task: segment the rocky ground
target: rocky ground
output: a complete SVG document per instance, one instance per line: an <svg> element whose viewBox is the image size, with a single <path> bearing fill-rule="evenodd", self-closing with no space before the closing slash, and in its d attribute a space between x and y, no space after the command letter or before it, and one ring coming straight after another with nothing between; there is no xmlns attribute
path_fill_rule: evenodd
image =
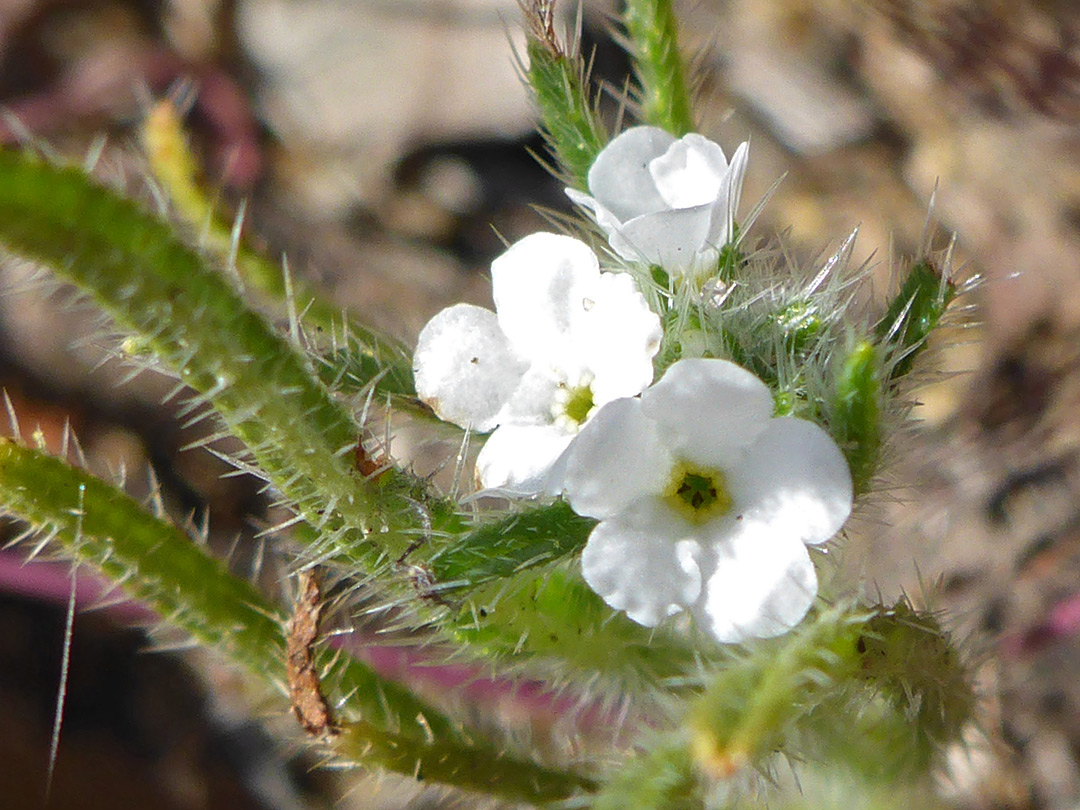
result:
<svg viewBox="0 0 1080 810"><path fill-rule="evenodd" d="M679 2L689 47L701 50L703 130L728 147L751 137L752 157L743 202L754 202L787 173L755 229L765 235L782 229L789 252L808 265L858 226L857 258L875 263L873 304L888 288L890 256L918 248L932 196L941 239L957 233L959 263L987 280L972 297L982 326L953 332L935 348L932 367L949 372L920 392L922 428L897 446L897 502L880 506L891 530L853 531L851 563L886 594L930 595L952 614L978 654L988 741L953 768L951 794L959 807L1068 809L1080 806L1080 373L1080 14L1069 0L686 0ZM84 154L106 132L103 165L139 190L143 174L132 147L134 126L150 98L170 91L194 102L189 118L209 179L231 206L246 199L249 228L272 251L379 326L410 339L436 310L459 299L487 303L486 267L503 243L543 226L532 206L566 207L561 190L526 153L541 148L510 52L520 38L516 0L7 0L0 4L0 100L13 115L0 125L0 136L12 143L31 133L65 153ZM206 688L207 666L171 655L141 655L139 634L118 629L106 614L78 618L65 735L54 786L54 807L293 808L320 806L333 789L234 707L228 682ZM94 317L27 288L27 268L7 262L3 282L22 293L0 297L0 377L24 423L40 422L53 438L70 419L98 470L125 464L136 487L152 464L177 515L210 506L213 536L225 545L248 534L259 496L208 457L176 451L193 438L159 403L164 383L147 377L123 388L93 342ZM42 783L62 635L62 607L41 601L38 583L0 595L0 795L19 797L13 807L34 807ZM606 32L607 2L589 0L584 7L585 47L596 49L596 76L619 89L627 64ZM351 796L356 807L428 806L429 795L370 787Z"/></svg>

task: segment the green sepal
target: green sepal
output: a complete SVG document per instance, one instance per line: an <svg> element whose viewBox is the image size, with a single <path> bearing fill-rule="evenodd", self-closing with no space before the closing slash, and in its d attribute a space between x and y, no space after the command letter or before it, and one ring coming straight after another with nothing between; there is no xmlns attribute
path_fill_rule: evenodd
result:
<svg viewBox="0 0 1080 810"><path fill-rule="evenodd" d="M671 0L627 0L622 17L629 43L629 49L640 89L640 117L643 123L657 126L679 137L695 130L695 123L683 64L678 45L677 26Z"/></svg>
<svg viewBox="0 0 1080 810"><path fill-rule="evenodd" d="M781 331L787 351L793 356L802 356L806 350L814 345L815 340L820 337L826 326L821 316L818 305L811 301L798 301L790 304L776 314L775 320Z"/></svg>
<svg viewBox="0 0 1080 810"><path fill-rule="evenodd" d="M835 691L843 688L855 673L859 663L857 646L866 615L845 606L823 610L806 619L792 631L778 639L757 641L744 657L734 657L710 681L700 698L691 703L686 716L691 748L700 767L706 773L729 776L747 767L761 767L765 758L780 750L800 721L819 703Z"/></svg>
<svg viewBox="0 0 1080 810"><path fill-rule="evenodd" d="M972 684L972 674L965 662L961 651L932 612L915 610L905 598L893 606L880 608L867 623L859 640L860 664L859 674L881 692L902 720L903 740L897 751L909 768L915 770L928 768L945 745L960 741L964 731L974 718L976 700Z"/></svg>
<svg viewBox="0 0 1080 810"><path fill-rule="evenodd" d="M739 271L746 265L746 257L739 245L741 233L741 227L734 222L732 232L728 242L721 247L717 261L716 270L716 277L724 283L731 283L737 280L739 276Z"/></svg>
<svg viewBox="0 0 1080 810"><path fill-rule="evenodd" d="M408 410L412 415L424 414L425 410L415 399L416 395L410 357L403 349L384 340L375 343L370 334L358 334L351 322L341 320L338 328L333 327L328 346L318 346L314 352L315 370L320 379L334 393L350 396L366 396L372 388L379 394L391 395L394 407Z"/></svg>
<svg viewBox="0 0 1080 810"><path fill-rule="evenodd" d="M925 346L928 336L940 322L948 307L957 295L956 284L940 271L930 259L924 259L913 264L899 291L889 304L886 314L875 327L875 332L879 340L890 349L892 356L896 358L889 372L890 379L896 380L910 372L919 353Z"/></svg>
<svg viewBox="0 0 1080 810"><path fill-rule="evenodd" d="M767 771L769 758L777 753L830 766L839 764L868 779L908 781L926 777L939 761L946 745L958 741L972 718L975 699L969 671L960 652L932 614L915 610L905 601L893 607L840 605L817 610L789 633L774 640L758 641L723 665L685 714L690 750L702 773L725 778L749 767Z"/></svg>

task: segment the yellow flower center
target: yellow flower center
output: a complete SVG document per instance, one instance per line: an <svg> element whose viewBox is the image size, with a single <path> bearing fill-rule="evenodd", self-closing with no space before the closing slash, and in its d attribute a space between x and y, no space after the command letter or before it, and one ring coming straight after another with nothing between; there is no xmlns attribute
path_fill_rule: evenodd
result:
<svg viewBox="0 0 1080 810"><path fill-rule="evenodd" d="M673 468L670 482L663 492L665 502L690 522L700 524L726 514L730 511L733 505L733 500L727 486L726 477L722 471L704 468L681 461Z"/></svg>
<svg viewBox="0 0 1080 810"><path fill-rule="evenodd" d="M594 411L596 406L591 385L593 378L591 374L584 374L574 386L566 382L560 383L552 408L552 414L556 425L568 433L573 434L578 432Z"/></svg>
<svg viewBox="0 0 1080 810"><path fill-rule="evenodd" d="M569 390L564 412L567 417L579 425L584 423L594 407L593 392L590 385L583 385Z"/></svg>

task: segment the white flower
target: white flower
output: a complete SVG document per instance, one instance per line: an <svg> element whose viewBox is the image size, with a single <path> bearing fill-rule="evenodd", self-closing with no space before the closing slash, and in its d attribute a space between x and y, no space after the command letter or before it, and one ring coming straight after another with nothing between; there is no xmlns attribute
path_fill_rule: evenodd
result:
<svg viewBox="0 0 1080 810"><path fill-rule="evenodd" d="M586 244L567 236L538 232L519 241L492 263L492 281L496 312L468 304L457 304L437 314L421 331L413 362L417 394L443 419L483 433L495 429L477 459L477 475L481 486L528 496L544 491L551 466L590 416L601 406L614 399L636 395L653 381L652 360L663 336L659 320L626 273L601 273L596 257Z"/></svg>
<svg viewBox="0 0 1080 810"><path fill-rule="evenodd" d="M801 621L817 593L817 577L805 544L822 544L840 530L851 510L853 493L850 472L842 453L825 431L808 421L791 417L772 418L773 400L768 387L751 373L725 360L689 359L672 364L661 381L638 397L609 402L579 434L565 456L565 494L576 513L600 519L581 556L585 580L608 604L649 627L686 608L722 643L779 635Z"/></svg>
<svg viewBox="0 0 1080 810"><path fill-rule="evenodd" d="M589 171L587 181L592 197L572 189L565 190L573 201L591 210L599 226L606 232L612 249L625 260L659 265L671 273L694 274L716 268L720 249L731 239L748 157L748 143L739 145L729 164L721 147L699 134L689 134L680 139L657 127L641 126L624 131L602 150Z"/></svg>

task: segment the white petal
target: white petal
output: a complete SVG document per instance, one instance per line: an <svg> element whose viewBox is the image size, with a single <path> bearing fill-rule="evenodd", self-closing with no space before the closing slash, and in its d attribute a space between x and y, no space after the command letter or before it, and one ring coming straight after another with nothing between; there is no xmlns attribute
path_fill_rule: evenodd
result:
<svg viewBox="0 0 1080 810"><path fill-rule="evenodd" d="M668 482L673 461L657 437L655 423L643 415L639 399L618 399L602 407L582 429L572 443L566 462L564 484L569 502L577 514L603 519L616 515L644 497L660 493Z"/></svg>
<svg viewBox="0 0 1080 810"><path fill-rule="evenodd" d="M419 398L430 406L441 419L483 432L493 429L497 423L497 415L518 385L528 365L511 351L506 337L499 327L495 314L483 308L467 304L457 304L438 313L421 331L413 358L415 385Z"/></svg>
<svg viewBox="0 0 1080 810"><path fill-rule="evenodd" d="M664 210L639 216L625 222L610 240L612 248L622 257L632 261L658 265L673 273L693 272L716 260L716 252L707 244L713 204L709 204L675 210Z"/></svg>
<svg viewBox="0 0 1080 810"><path fill-rule="evenodd" d="M673 363L661 380L642 395L642 407L645 414L662 425L667 446L681 459L706 466L725 466L738 458L741 450L751 444L768 425L774 406L772 396L767 386L752 373L730 362L716 359L688 359Z"/></svg>
<svg viewBox="0 0 1080 810"><path fill-rule="evenodd" d="M621 228L621 220L594 198L571 188L566 188L565 192L572 201L590 211L597 223L605 232L609 238Z"/></svg>
<svg viewBox="0 0 1080 810"><path fill-rule="evenodd" d="M579 310L585 297L581 289L596 284L600 274L598 260L587 244L571 237L548 233L535 233L518 241L492 263L493 296L500 326L517 353L535 362L544 361L566 345L572 310Z"/></svg>
<svg viewBox="0 0 1080 810"><path fill-rule="evenodd" d="M552 466L570 443L572 436L552 426L526 426L502 425L491 434L476 460L476 476L482 488L500 490L507 493L522 496L532 496L544 493Z"/></svg>
<svg viewBox="0 0 1080 810"><path fill-rule="evenodd" d="M746 521L765 524L773 534L812 544L825 542L843 526L851 511L853 490L849 467L839 447L823 429L808 421L791 417L772 419L767 428L747 451L739 466L730 471L728 481L736 506Z"/></svg>
<svg viewBox="0 0 1080 810"><path fill-rule="evenodd" d="M698 134L688 134L671 145L667 152L651 161L649 170L658 191L669 208L687 208L704 204L712 205L719 197L728 169L727 160L720 146Z"/></svg>
<svg viewBox="0 0 1080 810"><path fill-rule="evenodd" d="M572 323L571 332L573 348L584 367L592 376L593 400L599 406L617 398L637 395L651 383L653 378L652 359L658 351L663 334L659 318L650 308L631 276L625 273L603 273L590 291L588 301Z"/></svg>
<svg viewBox="0 0 1080 810"><path fill-rule="evenodd" d="M717 247L722 247L730 241L741 197L741 193L747 165L749 144L745 141L737 149L733 156L714 206L712 214L712 221L708 238L709 243Z"/></svg>
<svg viewBox="0 0 1080 810"><path fill-rule="evenodd" d="M664 154L676 138L658 127L638 126L625 131L610 142L598 155L588 174L588 187L594 198L622 222L642 214L663 209L667 207L655 186L648 166L654 158Z"/></svg>
<svg viewBox="0 0 1080 810"><path fill-rule="evenodd" d="M598 225L604 232L613 251L622 258L630 262L646 261L636 249L621 236L622 221L595 199L573 189L567 188L566 193L571 200L591 212Z"/></svg>
<svg viewBox="0 0 1080 810"><path fill-rule="evenodd" d="M648 501L611 519L602 521L592 532L582 554L582 571L586 583L612 607L626 612L633 621L646 626L653 626L691 604L698 598L701 586L701 576L695 556L701 549L692 537L684 536L690 526L672 518L666 507L655 501Z"/></svg>
<svg viewBox="0 0 1080 810"><path fill-rule="evenodd" d="M551 425L553 421L553 410L556 395L561 381L547 364L540 364L531 367L523 374L517 387L512 393L497 417L499 424L524 426L533 425Z"/></svg>
<svg viewBox="0 0 1080 810"><path fill-rule="evenodd" d="M737 642L752 638L766 638L781 634L793 627L805 616L817 593L817 577L806 547L794 539L775 537L763 526L742 526L734 536L719 541L701 557L702 574L705 580L703 594L692 608L699 621L721 642Z"/></svg>

